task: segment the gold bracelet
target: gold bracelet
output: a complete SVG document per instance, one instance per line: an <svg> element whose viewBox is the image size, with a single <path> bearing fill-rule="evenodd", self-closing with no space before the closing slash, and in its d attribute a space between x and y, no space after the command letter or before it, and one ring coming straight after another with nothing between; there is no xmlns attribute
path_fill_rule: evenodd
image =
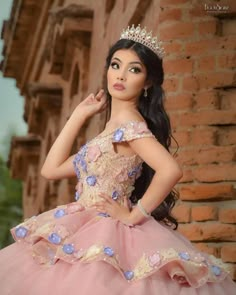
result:
<svg viewBox="0 0 236 295"><path fill-rule="evenodd" d="M139 199L137 205L141 213L147 218L149 218L151 214L146 212L146 211L143 207L141 203L141 199L140 201Z"/></svg>

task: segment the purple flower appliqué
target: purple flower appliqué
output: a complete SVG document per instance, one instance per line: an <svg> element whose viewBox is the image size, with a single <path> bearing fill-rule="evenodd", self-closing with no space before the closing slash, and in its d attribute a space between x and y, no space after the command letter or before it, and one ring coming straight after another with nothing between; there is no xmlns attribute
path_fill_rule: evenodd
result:
<svg viewBox="0 0 236 295"><path fill-rule="evenodd" d="M217 265L212 265L211 268L212 272L217 276L221 275L221 271L220 267L216 266Z"/></svg>
<svg viewBox="0 0 236 295"><path fill-rule="evenodd" d="M94 186L95 185L97 181L96 176L95 176L91 175L93 176L88 176L86 179L86 181L89 186Z"/></svg>
<svg viewBox="0 0 236 295"><path fill-rule="evenodd" d="M61 243L61 237L56 233L52 233L48 238L49 241L54 244L57 245Z"/></svg>
<svg viewBox="0 0 236 295"><path fill-rule="evenodd" d="M74 251L74 246L71 244L66 244L64 245L63 245L62 249L64 253L69 254L69 255L73 254L75 250Z"/></svg>
<svg viewBox="0 0 236 295"><path fill-rule="evenodd" d="M131 280L134 276L134 272L132 271L126 271L125 270L124 275L127 280Z"/></svg>
<svg viewBox="0 0 236 295"><path fill-rule="evenodd" d="M27 236L28 230L28 229L22 226L19 226L21 227L17 227L15 230L15 233L17 238L25 238L26 234Z"/></svg>
<svg viewBox="0 0 236 295"><path fill-rule="evenodd" d="M66 213L64 209L57 209L54 214L55 219L56 218L60 218L64 216L65 214L66 216Z"/></svg>
<svg viewBox="0 0 236 295"><path fill-rule="evenodd" d="M101 155L101 151L98 145L96 145L88 147L87 154L88 160L89 162L96 161L99 157Z"/></svg>
<svg viewBox="0 0 236 295"><path fill-rule="evenodd" d="M118 129L114 132L113 136L113 140L116 142L118 142L122 141L122 139L124 135L124 131L122 129Z"/></svg>
<svg viewBox="0 0 236 295"><path fill-rule="evenodd" d="M104 253L109 256L112 257L114 254L114 252L112 248L110 247L104 247Z"/></svg>
<svg viewBox="0 0 236 295"><path fill-rule="evenodd" d="M119 197L119 193L117 191L113 191L112 194L112 198L113 200L117 200Z"/></svg>
<svg viewBox="0 0 236 295"><path fill-rule="evenodd" d="M179 252L179 254L180 258L186 261L190 260L190 255L186 252Z"/></svg>

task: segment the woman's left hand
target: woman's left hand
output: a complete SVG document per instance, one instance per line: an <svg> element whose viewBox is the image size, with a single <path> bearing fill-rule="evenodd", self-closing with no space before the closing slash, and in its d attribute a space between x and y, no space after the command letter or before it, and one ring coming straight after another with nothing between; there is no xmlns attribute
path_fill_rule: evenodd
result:
<svg viewBox="0 0 236 295"><path fill-rule="evenodd" d="M100 193L99 196L104 200L100 202L97 202L94 206L98 212L104 213L108 214L112 218L120 220L123 223L127 225L131 225L129 220L130 216L130 207L128 203L128 201L125 197L124 205L121 205L110 197L110 196L104 193Z"/></svg>

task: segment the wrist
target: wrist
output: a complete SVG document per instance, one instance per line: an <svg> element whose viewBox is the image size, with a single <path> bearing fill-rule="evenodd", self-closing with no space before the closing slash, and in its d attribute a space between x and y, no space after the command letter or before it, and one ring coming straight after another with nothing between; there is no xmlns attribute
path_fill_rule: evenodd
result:
<svg viewBox="0 0 236 295"><path fill-rule="evenodd" d="M77 119L78 117L81 121L82 119L83 124L89 117L89 115L87 115L85 111L78 105L74 110L75 111L71 114L74 115Z"/></svg>
<svg viewBox="0 0 236 295"><path fill-rule="evenodd" d="M131 211L129 216L129 220L130 224L136 225L141 223L146 220L146 219L151 216L147 216L149 217L144 216L140 210L136 204Z"/></svg>

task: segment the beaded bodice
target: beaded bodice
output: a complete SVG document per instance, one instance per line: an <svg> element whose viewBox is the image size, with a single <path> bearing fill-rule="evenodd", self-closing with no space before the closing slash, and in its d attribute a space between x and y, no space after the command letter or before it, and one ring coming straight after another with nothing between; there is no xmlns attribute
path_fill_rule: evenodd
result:
<svg viewBox="0 0 236 295"><path fill-rule="evenodd" d="M136 154L129 156L123 155L115 152L114 148L114 144L141 138L146 137L154 137L144 122L136 121L129 121L113 131L109 132L104 131L96 137L81 147L76 155L73 163L78 180L75 198L82 206L89 207L100 200L99 193L103 192L111 196L111 198L123 204L124 198L129 198L134 188L134 182L140 175L142 167L142 159Z"/></svg>

